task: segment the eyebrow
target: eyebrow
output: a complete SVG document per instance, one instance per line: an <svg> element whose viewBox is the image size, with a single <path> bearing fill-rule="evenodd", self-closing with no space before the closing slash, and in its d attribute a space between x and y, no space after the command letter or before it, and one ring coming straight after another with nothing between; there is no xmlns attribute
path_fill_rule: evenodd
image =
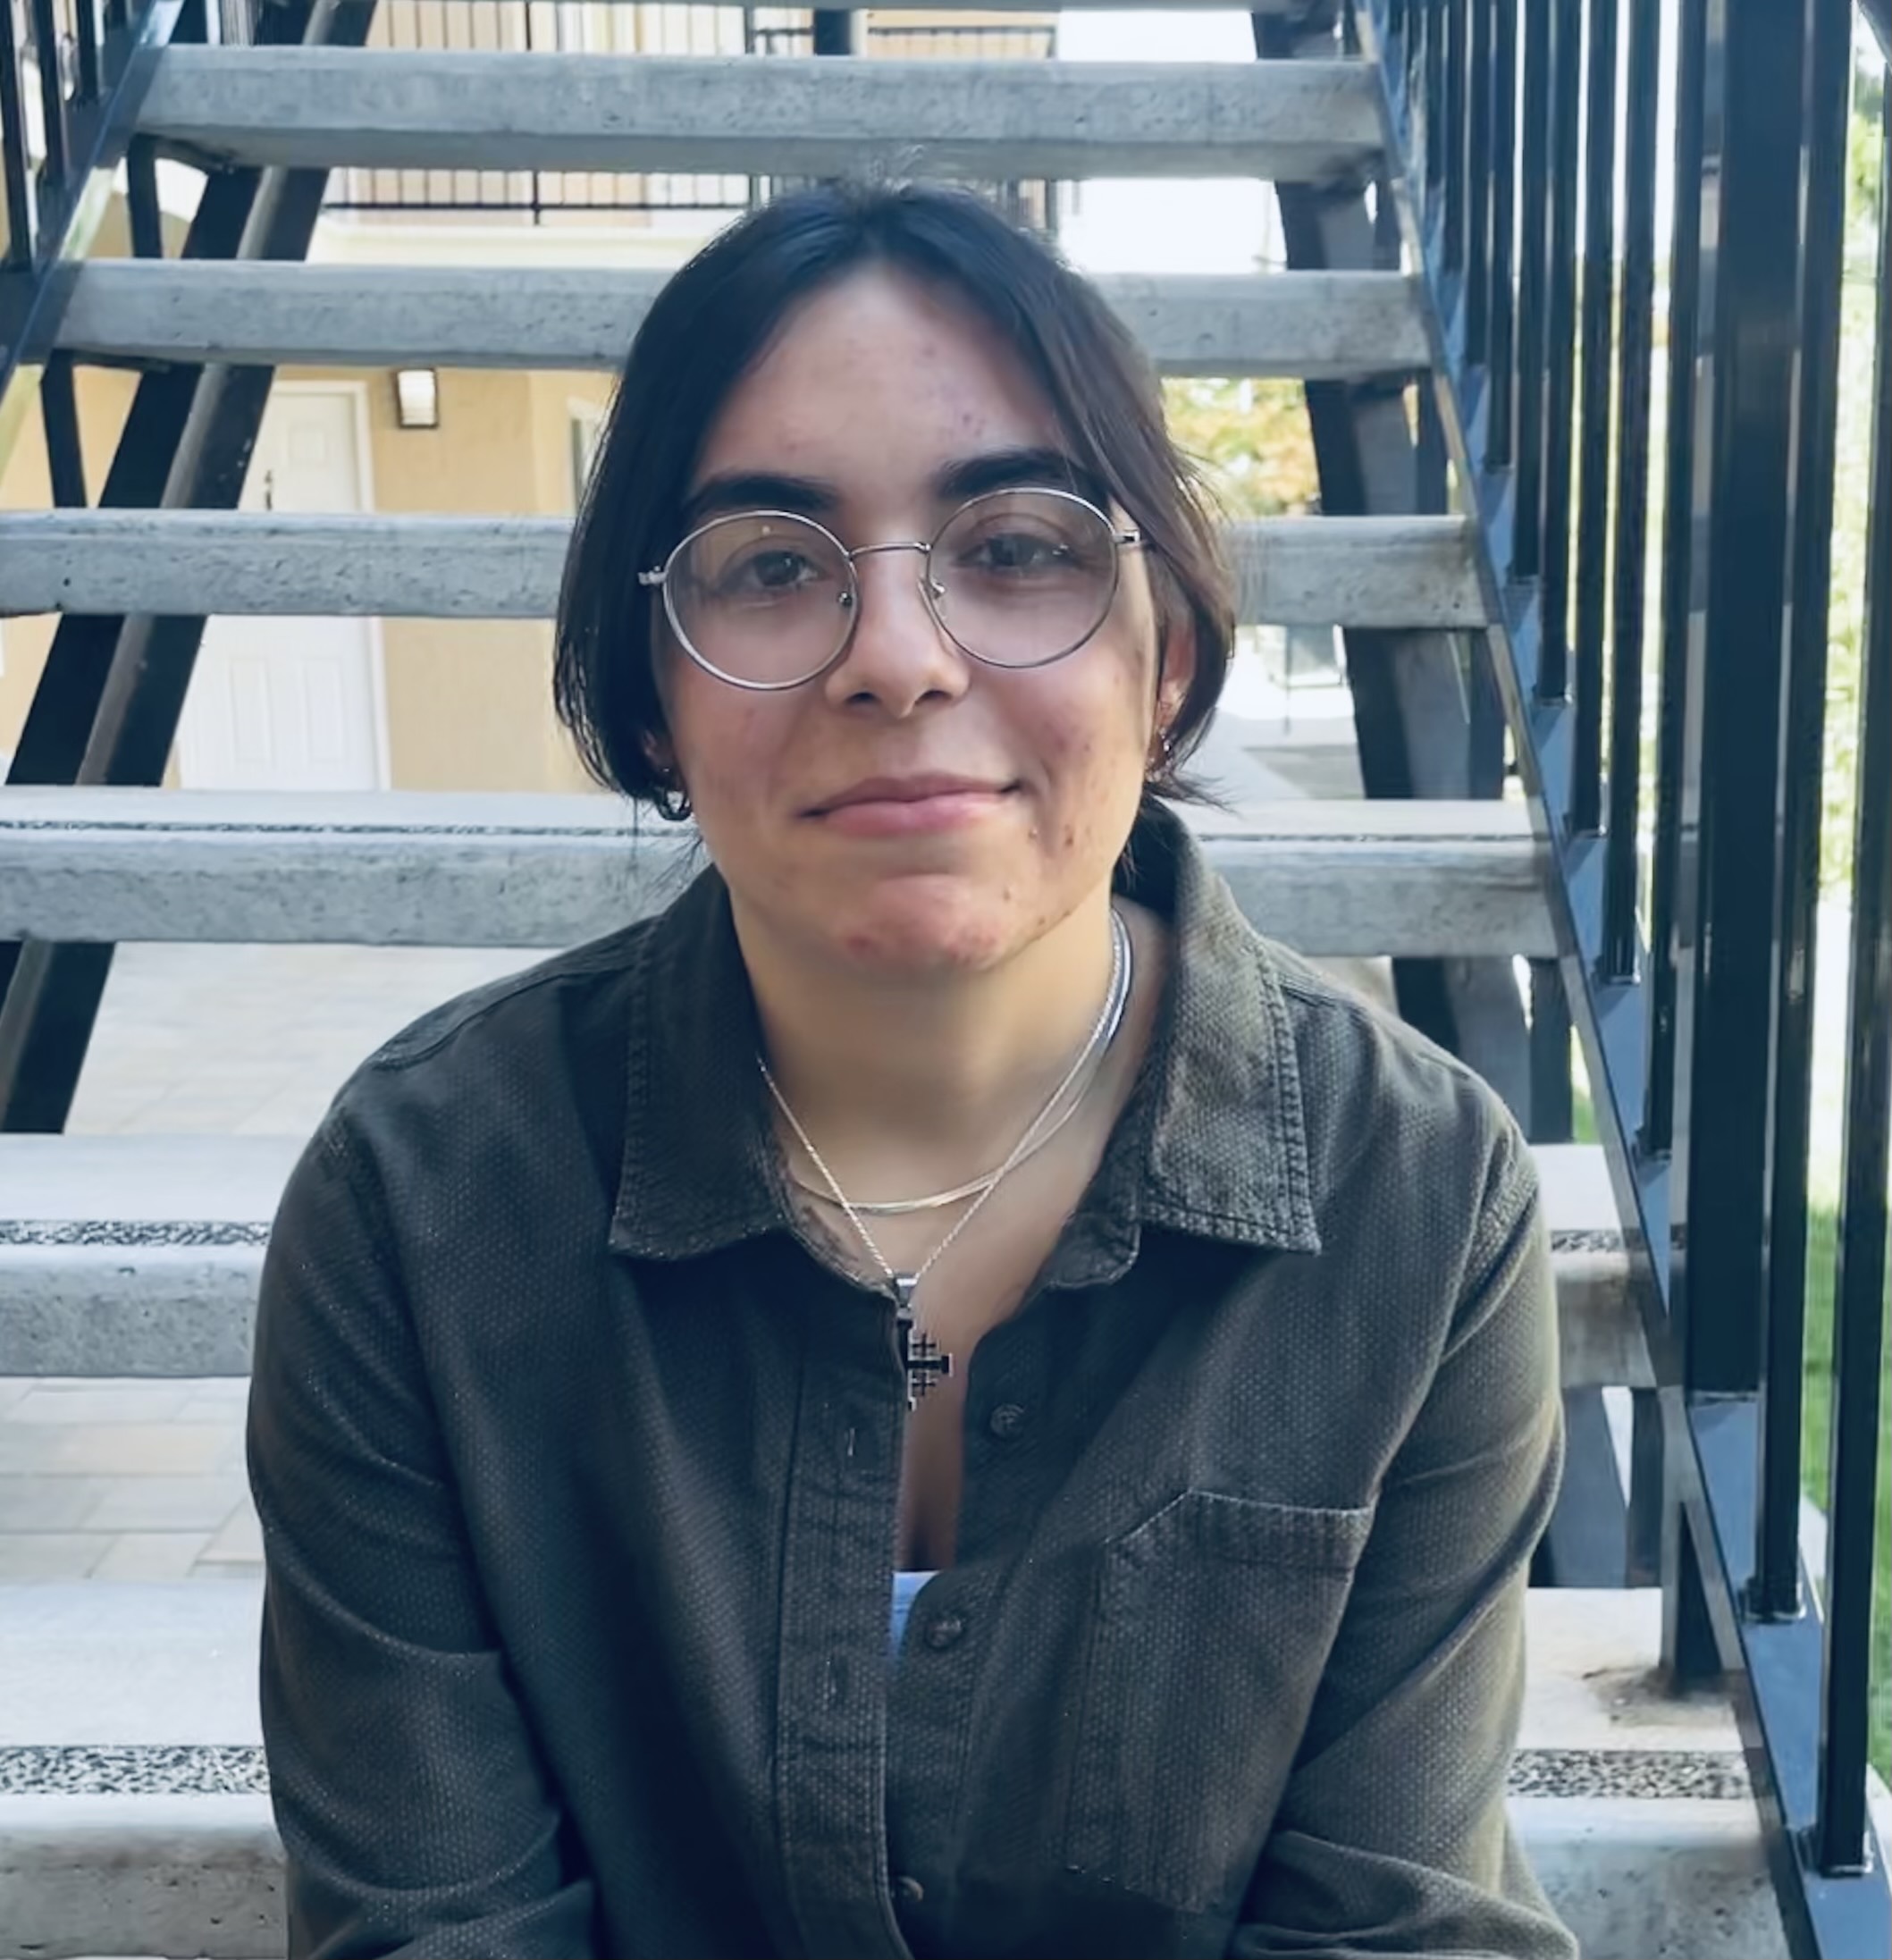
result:
<svg viewBox="0 0 1892 1960"><path fill-rule="evenodd" d="M1108 509L1108 488L1068 454L1054 447L1020 446L984 452L952 461L935 474L932 488L939 503L955 503L997 490L1034 486L1054 487L1075 492ZM841 489L829 480L769 471L737 470L711 475L692 493L682 509L682 527L691 529L714 516L745 510L780 509L820 518L832 516L843 501Z"/></svg>

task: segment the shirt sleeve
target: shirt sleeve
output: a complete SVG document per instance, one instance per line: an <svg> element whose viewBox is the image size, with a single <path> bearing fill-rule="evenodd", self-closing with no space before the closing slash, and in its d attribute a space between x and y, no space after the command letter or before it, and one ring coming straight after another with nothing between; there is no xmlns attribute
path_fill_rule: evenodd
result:
<svg viewBox="0 0 1892 1960"><path fill-rule="evenodd" d="M342 1117L333 1112L291 1175L267 1249L260 1292L247 1434L249 1476L263 1533L265 1579L260 1661L261 1719L275 1817L285 1851L289 1960L358 1960L367 1956L576 1956L593 1955L593 1885L571 1851L559 1806L481 1593L374 1176L355 1156Z"/></svg>
<svg viewBox="0 0 1892 1960"><path fill-rule="evenodd" d="M1524 1611L1529 1558L1548 1521L1561 1473L1563 1447L1553 1283L1534 1160L1508 1118L1490 1172L1451 1327L1429 1392L1382 1486L1374 1525L1298 1758L1228 1951L1237 1960L1270 1954L1508 1956L1508 1960L1575 1960L1576 1942L1551 1912L1509 1826L1504 1798L1525 1686Z"/></svg>

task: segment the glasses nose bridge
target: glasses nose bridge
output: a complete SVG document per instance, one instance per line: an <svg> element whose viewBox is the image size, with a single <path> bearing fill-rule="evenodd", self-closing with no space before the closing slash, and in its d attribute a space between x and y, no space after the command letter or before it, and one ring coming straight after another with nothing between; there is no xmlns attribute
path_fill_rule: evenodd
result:
<svg viewBox="0 0 1892 1960"><path fill-rule="evenodd" d="M846 551L845 555L851 571L854 571L858 560L871 556L915 551L921 555L922 564L916 583L931 610L942 591L935 581L932 564L933 543L929 541L914 539L889 541L856 547Z"/></svg>
<svg viewBox="0 0 1892 1960"><path fill-rule="evenodd" d="M865 545L847 550L845 555L851 566L862 558L879 554L911 551L919 551L929 565L932 547L928 540L899 540Z"/></svg>

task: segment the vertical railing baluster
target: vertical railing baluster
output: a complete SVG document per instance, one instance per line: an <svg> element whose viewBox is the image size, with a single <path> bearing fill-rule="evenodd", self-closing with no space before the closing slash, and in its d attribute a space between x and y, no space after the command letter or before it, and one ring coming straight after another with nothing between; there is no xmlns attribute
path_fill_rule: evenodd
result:
<svg viewBox="0 0 1892 1960"><path fill-rule="evenodd" d="M1517 55L1518 0L1494 0L1492 144L1494 172L1492 187L1488 319L1489 411L1484 461L1487 469L1507 468L1512 461L1515 368L1514 238L1516 224L1517 146Z"/></svg>
<svg viewBox="0 0 1892 1960"><path fill-rule="evenodd" d="M33 257L29 189L30 168L21 77L21 66L12 0L0 0L0 177L4 177L7 233L4 254L0 267L10 270L30 265Z"/></svg>
<svg viewBox="0 0 1892 1960"><path fill-rule="evenodd" d="M1655 164L1661 33L1661 0L1626 0L1629 9L1625 153L1618 452L1611 650L1611 715L1602 975L1606 981L1635 980L1638 942L1639 837L1645 572L1648 531L1650 399L1654 273Z"/></svg>
<svg viewBox="0 0 1892 1960"><path fill-rule="evenodd" d="M1405 61L1405 97L1408 147L1408 163L1416 208L1424 213L1425 190L1424 96L1427 0L1408 0L1408 10Z"/></svg>
<svg viewBox="0 0 1892 1960"><path fill-rule="evenodd" d="M1576 340L1576 231L1578 113L1582 37L1582 0L1553 0L1551 128L1549 162L1551 213L1547 301L1548 385L1543 527L1541 652L1536 691L1540 699L1560 700L1568 691L1568 584Z"/></svg>
<svg viewBox="0 0 1892 1960"><path fill-rule="evenodd" d="M1465 359L1474 366L1486 363L1488 353L1492 144L1493 13L1494 0L1472 0L1468 57L1466 219Z"/></svg>
<svg viewBox="0 0 1892 1960"><path fill-rule="evenodd" d="M1702 286L1701 207L1708 0L1679 0L1675 103L1674 172L1665 413L1661 608L1661 677L1657 731L1656 807L1652 864L1648 1021L1642 1148L1650 1157L1666 1156L1673 1145L1677 1091L1678 1010L1675 934L1682 873L1682 810L1694 562L1696 370ZM1667 1261L1668 1248L1656 1248L1655 1256Z"/></svg>
<svg viewBox="0 0 1892 1960"><path fill-rule="evenodd" d="M1443 139L1444 150L1442 264L1449 280L1462 271L1465 261L1466 218L1466 164L1467 54L1467 10L1469 0L1446 0L1445 36L1443 57L1444 79Z"/></svg>
<svg viewBox="0 0 1892 1960"><path fill-rule="evenodd" d="M1446 139L1444 120L1445 73L1445 17L1448 0L1425 0L1425 28L1423 63L1424 139L1425 157L1424 208L1428 231L1435 223L1442 194L1446 161Z"/></svg>
<svg viewBox="0 0 1892 1960"><path fill-rule="evenodd" d="M78 101L88 105L97 101L100 83L97 0L72 0L75 17L77 63L76 86Z"/></svg>
<svg viewBox="0 0 1892 1960"><path fill-rule="evenodd" d="M43 128L43 158L40 174L39 221L43 229L62 212L69 167L66 108L61 76L60 45L54 0L29 0L30 33L38 64Z"/></svg>
<svg viewBox="0 0 1892 1960"><path fill-rule="evenodd" d="M1576 591L1574 753L1568 818L1572 833L1589 836L1601 829L1604 653L1609 538L1609 477L1611 425L1617 91L1617 0L1589 0L1587 100L1585 105L1584 233L1580 340L1582 380Z"/></svg>
<svg viewBox="0 0 1892 1960"><path fill-rule="evenodd" d="M1542 564L1543 486L1547 360L1545 318L1550 188L1548 167L1551 47L1551 0L1523 0L1524 44L1521 105L1520 207L1518 344L1517 469L1511 576L1519 581L1538 577Z"/></svg>
<svg viewBox="0 0 1892 1960"><path fill-rule="evenodd" d="M1886 794L1892 778L1892 110L1882 107L1879 206L1880 223L1872 445L1866 529L1868 556L1861 662L1841 1197L1836 1283L1829 1539L1825 1579L1824 1678L1821 1723L1815 1863L1827 1874L1862 1870L1867 1864L1866 1802L1881 1359L1884 1342L1889 1126L1892 1123L1892 800Z"/></svg>
<svg viewBox="0 0 1892 1960"><path fill-rule="evenodd" d="M1829 597L1853 12L1847 0L1813 0L1803 176L1797 393L1778 844L1780 889L1773 948L1775 1074L1755 1555L1748 1606L1761 1619L1790 1619L1801 1610L1799 1515L1817 904L1819 894Z"/></svg>

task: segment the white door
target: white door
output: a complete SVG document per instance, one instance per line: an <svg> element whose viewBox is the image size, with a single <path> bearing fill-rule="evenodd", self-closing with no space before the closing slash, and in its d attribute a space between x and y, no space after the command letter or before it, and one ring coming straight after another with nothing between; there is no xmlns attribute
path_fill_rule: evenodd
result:
<svg viewBox="0 0 1892 1960"><path fill-rule="evenodd" d="M380 786L379 688L373 621L360 618L221 617L208 619L179 733L179 774L184 787L301 790L374 788ZM270 396L240 503L243 510L317 513L357 511L366 508L356 395L352 390L278 386Z"/></svg>

